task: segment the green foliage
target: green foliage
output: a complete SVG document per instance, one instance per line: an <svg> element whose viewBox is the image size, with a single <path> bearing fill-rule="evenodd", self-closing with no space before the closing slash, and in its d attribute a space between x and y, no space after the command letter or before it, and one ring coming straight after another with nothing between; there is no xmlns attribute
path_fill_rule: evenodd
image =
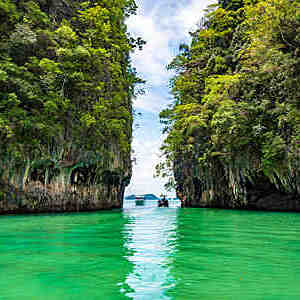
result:
<svg viewBox="0 0 300 300"><path fill-rule="evenodd" d="M120 160L130 159L132 116L132 99L135 94L135 86L140 80L131 66L129 55L136 47L140 47L145 43L140 38L136 40L130 37L126 30L125 19L137 9L134 0L106 1L66 1L61 3L40 1L0 1L0 155L1 159L0 166L2 177L11 182L20 182L18 178L24 176L24 172L36 178L44 178L49 172L57 179L64 166L74 167L82 162L93 161L95 170L112 166L117 154ZM102 159L95 161L92 158L99 155ZM64 6L64 11L60 12L59 4ZM10 174L9 168L14 170L15 174ZM53 162L48 164L36 162Z"/></svg>
<svg viewBox="0 0 300 300"><path fill-rule="evenodd" d="M300 6L299 1L274 0L270 1L219 1L219 8L209 12L200 28L192 34L193 39L190 46L181 47L181 52L168 67L178 72L171 82L172 92L176 101L172 108L161 113L162 122L166 125L165 130L169 134L163 146L166 159L159 167L160 171L173 169L177 182L177 189L181 190L188 177L182 173L183 165L193 165L195 175L201 182L203 191L215 191L208 193L216 196L218 190L236 200L235 206L243 206L244 197L243 190L246 182L253 182L253 178L259 178L263 172L268 179L283 190L300 193L299 150L300 111L299 100L300 76L299 72L300 62L300 24L299 20Z"/></svg>

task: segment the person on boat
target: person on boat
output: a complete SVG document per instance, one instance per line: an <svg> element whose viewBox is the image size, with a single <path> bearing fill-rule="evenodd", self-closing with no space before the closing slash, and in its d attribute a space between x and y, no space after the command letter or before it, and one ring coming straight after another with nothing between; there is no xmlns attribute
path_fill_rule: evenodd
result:
<svg viewBox="0 0 300 300"><path fill-rule="evenodd" d="M162 199L159 199L158 202L158 207L162 207L163 205Z"/></svg>
<svg viewBox="0 0 300 300"><path fill-rule="evenodd" d="M161 193L160 198L158 201L158 207L162 207L163 205L163 201L162 200L163 196Z"/></svg>
<svg viewBox="0 0 300 300"><path fill-rule="evenodd" d="M158 207L168 207L169 205L168 200L167 200L165 195L161 198L163 199L159 199L158 203Z"/></svg>
<svg viewBox="0 0 300 300"><path fill-rule="evenodd" d="M167 200L165 195L163 195L161 199L158 200L158 207L168 207L169 205L168 200Z"/></svg>
<svg viewBox="0 0 300 300"><path fill-rule="evenodd" d="M168 207L169 205L168 201L164 195L162 202L163 200L163 205L164 207Z"/></svg>

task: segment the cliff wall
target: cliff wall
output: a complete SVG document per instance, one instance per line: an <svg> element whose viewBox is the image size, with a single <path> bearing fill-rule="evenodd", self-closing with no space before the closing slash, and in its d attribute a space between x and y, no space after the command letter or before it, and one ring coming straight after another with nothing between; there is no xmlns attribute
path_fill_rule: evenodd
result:
<svg viewBox="0 0 300 300"><path fill-rule="evenodd" d="M132 173L130 156L123 158L117 146L111 148L111 156L106 158L105 165L91 165L79 160L76 163L67 161L57 163L57 165L37 166L33 162L31 166L24 169L21 176L18 172L7 181L8 177L2 176L0 183L0 214L32 213L53 212L68 212L85 211L104 210L122 207L125 189L130 181ZM46 176L53 177L47 180Z"/></svg>
<svg viewBox="0 0 300 300"><path fill-rule="evenodd" d="M167 137L162 148L166 159L158 166L158 170L165 177L173 173L168 186L175 186L180 197L185 200L185 206L216 207L248 209L299 210L300 184L300 79L299 73L300 61L300 52L299 33L291 28L299 28L300 20L294 12L300 9L298 1L275 0L271 3L264 1L220 0L216 6L211 6L199 25L198 29L191 33L192 42L188 45L181 45L179 53L168 67L176 72L171 82L172 93L174 97L173 104L160 113Z"/></svg>
<svg viewBox="0 0 300 300"><path fill-rule="evenodd" d="M132 109L132 100L135 84L140 82L130 64L129 54L137 47L141 47L144 42L129 37L125 23L126 17L135 12L136 6L134 1L76 1L62 0L18 1L0 1L0 209L0 213L77 211L118 208L122 206L124 191L131 178L131 147L133 114Z"/></svg>
<svg viewBox="0 0 300 300"><path fill-rule="evenodd" d="M260 210L277 211L300 211L300 195L295 191L286 191L283 187L281 188L270 181L267 177L262 175L258 177L252 182L246 180L235 185L226 181L226 176L225 171L220 177L213 173L211 178L219 182L216 184L205 182L204 178L196 174L200 172L193 164L183 161L177 162L175 170L175 178L177 186L177 195L185 207L219 208L232 209Z"/></svg>

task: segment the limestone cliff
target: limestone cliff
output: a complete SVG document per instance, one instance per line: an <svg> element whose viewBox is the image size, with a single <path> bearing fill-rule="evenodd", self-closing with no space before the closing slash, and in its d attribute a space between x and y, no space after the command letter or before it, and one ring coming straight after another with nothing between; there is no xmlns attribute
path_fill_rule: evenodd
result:
<svg viewBox="0 0 300 300"><path fill-rule="evenodd" d="M281 211L300 211L300 195L295 191L286 191L282 186L271 183L269 179L262 174L253 178L251 182L241 176L235 182L231 180L234 176L225 171L222 165L219 165L217 172L212 170L206 170L211 181L206 181L204 176L199 175L204 171L195 165L195 161L184 160L176 162L175 169L175 178L177 186L177 195L183 202L185 207L221 208L234 209L262 210Z"/></svg>
<svg viewBox="0 0 300 300"><path fill-rule="evenodd" d="M116 208L121 208L125 188L130 182L132 170L131 161L131 148L133 113L132 108L132 99L135 94L135 84L141 82L130 64L129 54L138 46L140 48L144 42L140 39L135 40L128 35L124 19L135 12L136 6L133 0L107 1L87 1L53 0L25 1L8 0L0 2L0 203L0 213L77 211Z"/></svg>
<svg viewBox="0 0 300 300"><path fill-rule="evenodd" d="M167 136L162 147L165 159L157 168L165 178L174 172L175 180L172 176L168 186L175 186L180 196L186 199L186 206L281 210L299 210L300 188L300 78L299 33L293 28L299 28L300 20L295 13L299 8L299 2L284 0L264 1L220 0L217 5L210 7L195 31L191 33L191 44L181 45L179 53L170 64L169 68L174 70L175 74L170 83L174 100L172 104L160 114Z"/></svg>
<svg viewBox="0 0 300 300"><path fill-rule="evenodd" d="M96 181L95 177L96 175L94 166L88 167L82 167L80 162L73 166L62 166L57 168L51 167L45 170L46 172L56 171L59 176L49 181L46 185L43 176L36 177L37 168L33 168L28 170L30 174L24 185L17 185L14 181L9 182L4 180L0 181L0 214L5 213L20 213L53 212L90 211L95 210L121 208L124 195L125 187L129 184L131 176L131 164L130 157L124 158L120 157L120 153L114 152L112 159L106 168L101 168L101 177Z"/></svg>

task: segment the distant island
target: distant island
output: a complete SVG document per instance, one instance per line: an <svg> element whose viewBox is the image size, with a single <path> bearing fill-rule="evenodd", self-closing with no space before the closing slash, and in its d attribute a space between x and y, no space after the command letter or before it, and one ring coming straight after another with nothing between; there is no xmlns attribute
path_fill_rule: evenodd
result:
<svg viewBox="0 0 300 300"><path fill-rule="evenodd" d="M139 196L143 196L145 200L158 200L161 199L156 196L157 195L152 194L145 194L141 195L138 195ZM134 194L128 196L127 197L126 195L125 200L135 200L137 195L136 195Z"/></svg>

